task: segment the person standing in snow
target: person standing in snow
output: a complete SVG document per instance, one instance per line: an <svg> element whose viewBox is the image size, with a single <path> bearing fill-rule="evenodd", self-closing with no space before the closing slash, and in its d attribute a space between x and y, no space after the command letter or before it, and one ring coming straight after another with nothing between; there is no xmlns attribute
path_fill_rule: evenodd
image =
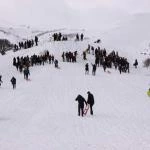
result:
<svg viewBox="0 0 150 150"><path fill-rule="evenodd" d="M88 63L86 63L85 68L85 74L89 74L89 67Z"/></svg>
<svg viewBox="0 0 150 150"><path fill-rule="evenodd" d="M134 65L136 69L138 65L138 63L137 59L136 59L133 65L133 67Z"/></svg>
<svg viewBox="0 0 150 150"><path fill-rule="evenodd" d="M16 58L14 56L13 61L13 66L16 66Z"/></svg>
<svg viewBox="0 0 150 150"><path fill-rule="evenodd" d="M24 70L24 79L28 80L28 76L30 75L30 72L28 68L26 67Z"/></svg>
<svg viewBox="0 0 150 150"><path fill-rule="evenodd" d="M2 75L0 75L0 88L2 83L3 83L2 79Z"/></svg>
<svg viewBox="0 0 150 150"><path fill-rule="evenodd" d="M89 92L88 90L87 95L88 93L87 104L89 104L90 108L90 114L93 115L93 108L94 102L94 98L93 94L91 94L90 90Z"/></svg>
<svg viewBox="0 0 150 150"><path fill-rule="evenodd" d="M93 65L92 63L93 68L92 71L92 75L94 75L95 77L96 71L96 67L97 69L96 64Z"/></svg>
<svg viewBox="0 0 150 150"><path fill-rule="evenodd" d="M86 56L86 52L84 50L83 52L83 60L87 60Z"/></svg>
<svg viewBox="0 0 150 150"><path fill-rule="evenodd" d="M79 41L79 34L76 34L76 41Z"/></svg>
<svg viewBox="0 0 150 150"><path fill-rule="evenodd" d="M35 41L37 47L38 45L38 38L39 37L35 36Z"/></svg>
<svg viewBox="0 0 150 150"><path fill-rule="evenodd" d="M17 88L16 87L16 78L14 77L13 76L11 80L10 80L13 86L13 89Z"/></svg>
<svg viewBox="0 0 150 150"><path fill-rule="evenodd" d="M118 69L121 75L122 72L122 65L120 63Z"/></svg>
<svg viewBox="0 0 150 150"><path fill-rule="evenodd" d="M58 60L56 58L54 62L55 68L58 68Z"/></svg>
<svg viewBox="0 0 150 150"><path fill-rule="evenodd" d="M81 41L83 41L84 37L83 32L81 35Z"/></svg>
<svg viewBox="0 0 150 150"><path fill-rule="evenodd" d="M82 118L84 114L84 102L87 106L87 102L86 102L84 97L80 95L79 94L75 100L78 101L78 113L79 117L81 113Z"/></svg>
<svg viewBox="0 0 150 150"><path fill-rule="evenodd" d="M51 54L51 59L52 65L54 63L54 59L55 59L53 54L52 56Z"/></svg>
<svg viewBox="0 0 150 150"><path fill-rule="evenodd" d="M65 53L63 51L62 57L64 63L65 61Z"/></svg>

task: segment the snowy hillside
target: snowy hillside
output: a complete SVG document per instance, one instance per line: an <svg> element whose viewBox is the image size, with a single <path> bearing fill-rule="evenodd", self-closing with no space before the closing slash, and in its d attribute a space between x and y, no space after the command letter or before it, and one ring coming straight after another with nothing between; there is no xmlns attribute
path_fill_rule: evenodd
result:
<svg viewBox="0 0 150 150"><path fill-rule="evenodd" d="M150 33L148 32L149 30L150 25L150 21L149 19L150 15L149 13L145 14L138 14L129 16L125 19L122 21L120 21L117 23L115 28L105 31L102 35L102 36L107 43L108 44L109 44L111 48L115 45L114 49L115 48L128 49L132 49L132 52L136 51L137 52L141 52L140 49L142 50L145 47L143 46L148 46L148 45L150 42Z"/></svg>
<svg viewBox="0 0 150 150"><path fill-rule="evenodd" d="M102 45L108 49L112 49L120 51L125 55L129 57L132 60L136 58L140 59L141 61L146 58L148 57L147 55L143 56L140 54L143 53L150 54L150 50L149 46L150 42L150 33L147 31L149 31L150 21L149 22L150 13L143 13L139 14L129 15L119 20L113 24L106 26L107 28L104 30L98 29L100 30L90 30L92 31L88 32L88 35L92 35L90 36L95 39L97 38L101 38L103 42L102 41ZM130 49L130 55L127 54L129 53L129 52ZM141 60L141 56L143 59Z"/></svg>
<svg viewBox="0 0 150 150"><path fill-rule="evenodd" d="M3 39L7 39L11 42L14 43L24 40L32 38L37 35L42 33L46 31L42 31L40 30L34 29L28 26L13 26L9 25L11 26L6 25L5 21L4 23L1 23L0 26L1 24L0 29L0 38Z"/></svg>
<svg viewBox="0 0 150 150"><path fill-rule="evenodd" d="M27 28L21 29L7 29L8 34L0 32L5 36L15 41L19 39L27 38L39 34L39 46L28 49L15 52L10 51L5 55L0 57L0 74L2 74L3 85L0 88L0 150L150 150L150 99L147 95L146 92L149 87L149 70L142 67L142 61L147 57L139 53L148 45L139 46L135 44L139 43L140 45L149 40L148 27L149 24L141 23L143 24L135 26L139 21L133 19L130 23L127 22L115 29L112 27L110 31L103 33L98 33L82 30L72 30L66 29L56 30L70 36L69 41L53 42L50 37L55 31L34 31ZM89 44L96 46L105 47L109 53L112 50L118 51L120 55L128 58L130 63L130 73L124 73L120 75L118 71L113 68L108 70L112 73L105 73L101 67L97 68L96 76L92 76L92 67L90 64L90 74L85 76L84 68L86 63L94 63L94 56L90 54L87 55L87 61L82 60L82 54ZM13 57L24 56L36 54L42 54L43 50L47 50L57 58L59 62L60 69L54 68L54 65L46 63L44 66L35 66L30 68L30 81L25 81L23 75L18 72L12 64ZM80 94L87 98L87 91L91 91L95 96L94 115L92 116L88 113L84 118L77 116L77 109L78 105L75 99L78 94ZM77 63L71 63L63 62L61 57L63 51L78 51ZM75 42L74 37L76 33L85 33L85 40L82 42ZM14 75L17 80L17 88L13 91L10 80ZM136 70L132 65L136 57L140 63ZM102 44L94 44L96 38L102 38ZM136 36L137 33L142 36ZM133 43L127 43L131 40ZM143 32L139 29L142 28ZM142 19L143 21L147 19Z"/></svg>

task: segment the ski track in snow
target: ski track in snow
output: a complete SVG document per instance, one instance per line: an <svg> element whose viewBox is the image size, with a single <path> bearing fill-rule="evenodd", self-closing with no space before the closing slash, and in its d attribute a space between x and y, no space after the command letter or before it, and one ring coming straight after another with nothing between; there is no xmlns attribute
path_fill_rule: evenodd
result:
<svg viewBox="0 0 150 150"><path fill-rule="evenodd" d="M4 82L0 90L0 150L82 150L150 150L150 101L146 94L149 80L148 71L140 66L137 70L131 66L130 74L119 74L119 71L110 68L111 74L104 73L102 67L98 68L97 71L96 76L91 76L91 65L90 68L90 75L84 75L84 66L86 62L94 62L94 56L88 54L88 61L83 62L81 54L83 50L85 50L90 41L88 40L82 42L76 42L72 41L64 42L43 42L37 47L30 49L18 51L17 53L10 52L5 56L0 56L0 73L2 73ZM35 66L30 69L30 77L31 81L25 81L22 74L16 71L16 68L12 66L12 60L14 56L24 56L28 55L39 54L45 50L49 50L50 54L53 54L59 61L60 69L55 69L53 64L46 64L43 66ZM94 116L90 116L89 112L84 118L77 116L77 103L75 99L78 94L80 94L87 98L86 92L89 90L95 95ZM79 53L76 63L70 63L62 62L61 56L63 51L75 51L76 49ZM10 80L13 75L17 78L17 89L13 91L10 82ZM130 56L130 51L124 53Z"/></svg>

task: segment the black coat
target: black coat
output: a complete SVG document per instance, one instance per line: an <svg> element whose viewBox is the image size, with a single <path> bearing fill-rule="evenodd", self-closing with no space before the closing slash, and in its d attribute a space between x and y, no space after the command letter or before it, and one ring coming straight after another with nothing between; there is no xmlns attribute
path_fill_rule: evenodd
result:
<svg viewBox="0 0 150 150"><path fill-rule="evenodd" d="M94 63L93 68L94 73L96 70L96 65Z"/></svg>
<svg viewBox="0 0 150 150"><path fill-rule="evenodd" d="M24 69L24 75L30 75L30 73L29 69Z"/></svg>
<svg viewBox="0 0 150 150"><path fill-rule="evenodd" d="M87 63L85 66L85 70L88 71L89 69L89 65Z"/></svg>
<svg viewBox="0 0 150 150"><path fill-rule="evenodd" d="M12 85L13 84L16 84L16 79L13 77L11 80Z"/></svg>
<svg viewBox="0 0 150 150"><path fill-rule="evenodd" d="M89 93L88 96L88 98L87 103L91 105L94 105L94 98L93 94Z"/></svg>
<svg viewBox="0 0 150 150"><path fill-rule="evenodd" d="M84 101L87 105L87 103L84 98L85 97L83 97L80 95L78 95L76 99L77 102L78 100L78 103L81 108L84 108Z"/></svg>

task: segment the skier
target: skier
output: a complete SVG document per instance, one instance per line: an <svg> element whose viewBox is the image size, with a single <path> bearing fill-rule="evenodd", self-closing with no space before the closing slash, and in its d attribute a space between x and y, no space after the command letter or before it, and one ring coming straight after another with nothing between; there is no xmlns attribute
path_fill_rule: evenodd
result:
<svg viewBox="0 0 150 150"><path fill-rule="evenodd" d="M90 91L87 92L88 95L87 104L91 105L90 106L90 114L93 115L93 108L92 108L94 104L94 98L93 93L92 95Z"/></svg>
<svg viewBox="0 0 150 150"><path fill-rule="evenodd" d="M17 88L16 87L16 78L14 77L13 76L11 80L10 80L13 86L13 89Z"/></svg>
<svg viewBox="0 0 150 150"><path fill-rule="evenodd" d="M80 95L79 94L75 100L78 101L78 114L80 117L80 112L82 116L83 118L84 112L84 102L87 106L87 102L86 102L84 97Z"/></svg>

